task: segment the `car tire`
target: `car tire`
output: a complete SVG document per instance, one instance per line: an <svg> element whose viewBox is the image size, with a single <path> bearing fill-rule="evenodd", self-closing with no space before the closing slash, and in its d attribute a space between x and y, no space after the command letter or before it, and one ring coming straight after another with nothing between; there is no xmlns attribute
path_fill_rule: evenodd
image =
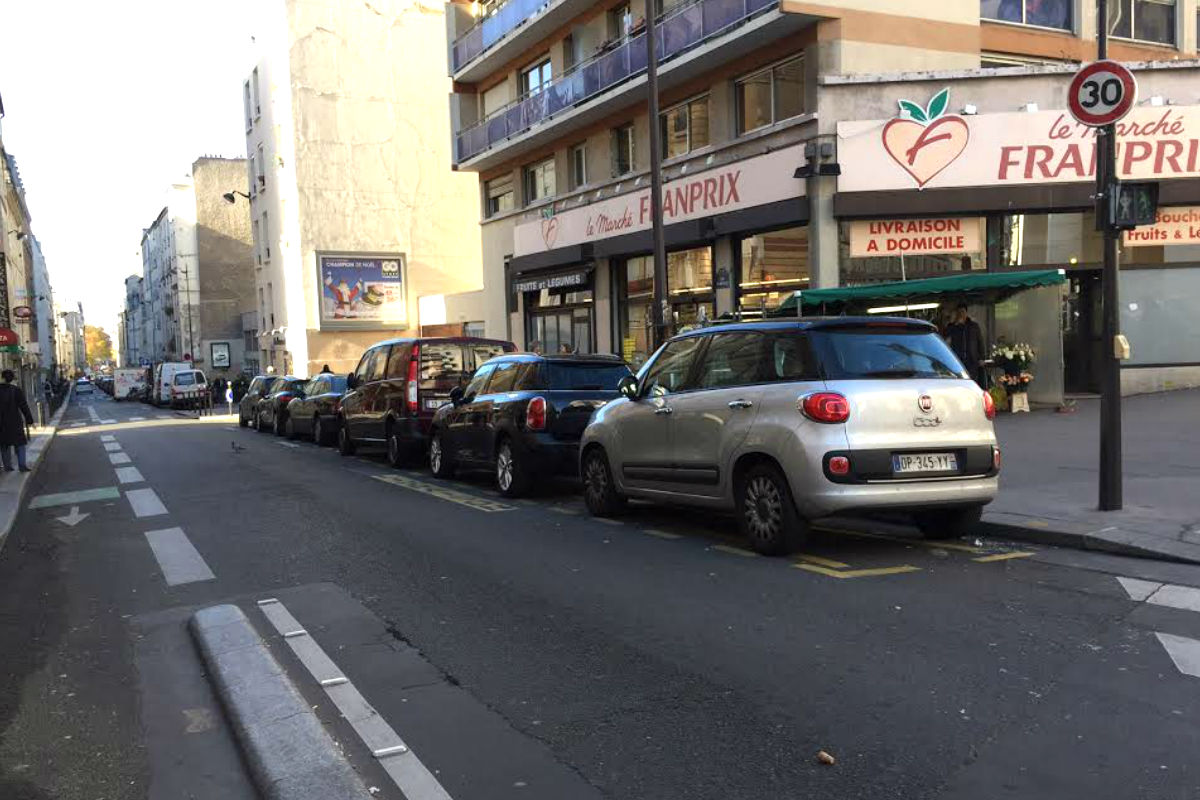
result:
<svg viewBox="0 0 1200 800"><path fill-rule="evenodd" d="M260 419L258 410L256 408L248 422L249 427L256 431L259 429L259 423Z"/></svg>
<svg viewBox="0 0 1200 800"><path fill-rule="evenodd" d="M313 417L311 429L311 435L313 443L318 446L325 446L327 437L322 424L320 415L318 414Z"/></svg>
<svg viewBox="0 0 1200 800"><path fill-rule="evenodd" d="M260 433L266 433L271 431L273 425L266 420L265 414L259 411L258 422L256 428Z"/></svg>
<svg viewBox="0 0 1200 800"><path fill-rule="evenodd" d="M626 507L626 498L617 491L606 453L599 447L593 447L588 451L583 460L581 475L583 482L585 504L590 514L599 517L610 517L618 514Z"/></svg>
<svg viewBox="0 0 1200 800"><path fill-rule="evenodd" d="M276 436L283 437L287 434L286 425L286 416L280 416L280 411L274 411L272 414L273 425L271 425Z"/></svg>
<svg viewBox="0 0 1200 800"><path fill-rule="evenodd" d="M389 464L394 468L400 468L406 466L408 461L408 454L404 443L400 437L397 427L393 424L389 423L386 431L387 453L387 459Z"/></svg>
<svg viewBox="0 0 1200 800"><path fill-rule="evenodd" d="M739 527L744 538L756 552L765 555L784 555L797 549L803 540L806 526L795 506L787 480L779 469L773 465L764 463L751 467L739 481L735 497Z"/></svg>
<svg viewBox="0 0 1200 800"><path fill-rule="evenodd" d="M519 497L528 493L531 487L531 480L525 460L520 457L509 439L503 437L498 444L496 450L495 465L497 486L501 494L506 497Z"/></svg>
<svg viewBox="0 0 1200 800"><path fill-rule="evenodd" d="M347 426L344 420L340 424L337 436L339 454L345 457L353 456L356 451L356 446L351 437Z"/></svg>
<svg viewBox="0 0 1200 800"><path fill-rule="evenodd" d="M982 512L982 506L972 506L919 512L914 515L914 520L918 528L926 539L937 540L962 538L980 523Z"/></svg>
<svg viewBox="0 0 1200 800"><path fill-rule="evenodd" d="M456 469L452 457L444 450L441 433L435 430L430 438L429 457L429 463L432 474L439 479L453 479Z"/></svg>
<svg viewBox="0 0 1200 800"><path fill-rule="evenodd" d="M293 440L296 438L296 432L293 418L289 414L285 420L284 425L284 434L288 440Z"/></svg>
<svg viewBox="0 0 1200 800"><path fill-rule="evenodd" d="M248 428L249 423L244 416L239 413L239 420L238 420L240 428Z"/></svg>

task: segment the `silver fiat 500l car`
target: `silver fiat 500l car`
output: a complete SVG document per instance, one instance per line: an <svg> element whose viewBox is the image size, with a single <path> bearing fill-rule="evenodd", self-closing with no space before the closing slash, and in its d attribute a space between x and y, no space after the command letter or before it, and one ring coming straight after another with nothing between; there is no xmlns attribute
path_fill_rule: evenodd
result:
<svg viewBox="0 0 1200 800"><path fill-rule="evenodd" d="M720 325L679 335L662 346L636 375L621 382L622 397L597 410L583 435L580 454L585 500L592 515L618 514L629 497L734 510L744 536L758 552L780 555L802 543L809 520L838 513L887 509L910 512L927 538L959 537L979 520L982 507L997 495L1000 458L992 422L995 412L990 396L971 380L957 358L929 323L901 318L841 317Z"/></svg>

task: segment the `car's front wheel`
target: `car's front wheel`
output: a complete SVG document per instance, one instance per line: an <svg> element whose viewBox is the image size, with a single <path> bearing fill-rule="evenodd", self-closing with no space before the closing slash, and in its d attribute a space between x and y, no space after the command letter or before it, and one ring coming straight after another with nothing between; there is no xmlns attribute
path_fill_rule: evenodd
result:
<svg viewBox="0 0 1200 800"><path fill-rule="evenodd" d="M982 513L982 506L973 506L925 511L914 514L914 521L926 539L949 539L960 538L971 532L980 522Z"/></svg>
<svg viewBox="0 0 1200 800"><path fill-rule="evenodd" d="M750 468L742 478L737 488L736 496L738 521L742 534L755 551L765 555L781 555L795 550L804 538L805 526L796 509L785 477L779 469L769 464L760 464Z"/></svg>
<svg viewBox="0 0 1200 800"><path fill-rule="evenodd" d="M248 427L249 423L247 419L239 412L239 420L238 420L240 428L244 428Z"/></svg>
<svg viewBox="0 0 1200 800"><path fill-rule="evenodd" d="M284 425L284 435L290 440L296 438L296 432L293 418L289 414L285 420Z"/></svg>
<svg viewBox="0 0 1200 800"><path fill-rule="evenodd" d="M356 446L349 432L346 422L343 420L339 426L338 437L338 445L339 453L343 456L353 456L356 451Z"/></svg>
<svg viewBox="0 0 1200 800"><path fill-rule="evenodd" d="M617 491L605 452L600 447L592 447L585 456L581 470L584 487L585 504L592 516L605 517L614 516L626 507L626 499Z"/></svg>
<svg viewBox="0 0 1200 800"><path fill-rule="evenodd" d="M508 439L503 439L497 448L495 465L497 486L503 495L509 497L517 497L526 494L529 490L531 481L526 466L520 459L512 445Z"/></svg>
<svg viewBox="0 0 1200 800"><path fill-rule="evenodd" d="M326 444L326 436L321 419L319 414L313 417L311 429L311 434L313 443L319 446Z"/></svg>
<svg viewBox="0 0 1200 800"><path fill-rule="evenodd" d="M434 431L430 440L429 453L429 461L431 470L434 476L440 479L449 479L454 476L455 468L452 458L445 450L441 432Z"/></svg>

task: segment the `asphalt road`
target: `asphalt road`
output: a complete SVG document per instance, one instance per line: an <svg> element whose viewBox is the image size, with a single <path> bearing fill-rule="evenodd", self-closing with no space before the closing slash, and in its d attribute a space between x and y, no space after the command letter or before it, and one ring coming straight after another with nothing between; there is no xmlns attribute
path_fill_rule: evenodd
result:
<svg viewBox="0 0 1200 800"><path fill-rule="evenodd" d="M1200 797L1200 678L1186 675L1157 633L1200 640L1200 611L1135 600L1116 576L1200 587L1200 568L987 541L928 544L882 522L818 535L795 559L764 559L739 548L729 518L639 505L618 522L590 519L570 483L545 488L529 501L505 501L480 477L440 483L423 470L392 470L378 454L345 459L332 450L239 429L227 419L198 420L96 395L70 407L0 558L0 799L253 797L231 733L183 626L192 609L225 602L241 604L378 797L402 796L255 606L258 599L279 598L456 800L504 798L1179 798ZM146 532L179 528L213 578L168 584L186 553L177 547L155 555ZM817 762L822 749L835 757L833 766Z"/></svg>

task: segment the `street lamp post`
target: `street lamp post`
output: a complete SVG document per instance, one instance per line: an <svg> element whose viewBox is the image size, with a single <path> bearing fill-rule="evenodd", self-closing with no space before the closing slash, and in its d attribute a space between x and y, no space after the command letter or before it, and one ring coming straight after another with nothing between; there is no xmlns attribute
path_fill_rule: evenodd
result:
<svg viewBox="0 0 1200 800"><path fill-rule="evenodd" d="M651 208L653 251L653 314L654 326L653 349L661 345L669 336L672 322L668 297L666 257L662 215L661 139L657 74L656 10L657 0L647 0L645 16L646 20L645 31L647 55L647 86L649 97L649 134L651 185Z"/></svg>

